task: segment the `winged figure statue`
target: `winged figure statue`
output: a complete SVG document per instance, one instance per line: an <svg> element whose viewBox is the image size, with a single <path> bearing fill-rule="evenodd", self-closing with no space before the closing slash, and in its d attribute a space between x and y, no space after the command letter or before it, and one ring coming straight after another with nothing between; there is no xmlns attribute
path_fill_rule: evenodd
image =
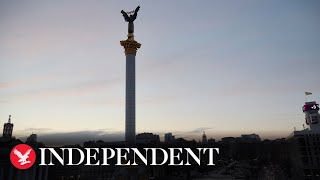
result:
<svg viewBox="0 0 320 180"><path fill-rule="evenodd" d="M133 23L137 16L137 12L139 11L140 7L139 5L134 11L134 13L130 15L126 12L122 10L121 12L126 22L128 22L128 33L133 33L134 31L134 23Z"/></svg>

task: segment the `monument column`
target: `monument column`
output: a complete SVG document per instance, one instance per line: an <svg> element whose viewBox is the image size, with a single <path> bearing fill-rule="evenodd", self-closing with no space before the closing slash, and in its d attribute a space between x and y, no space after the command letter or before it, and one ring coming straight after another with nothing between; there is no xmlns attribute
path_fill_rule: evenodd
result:
<svg viewBox="0 0 320 180"><path fill-rule="evenodd" d="M134 40L134 22L137 17L137 12L139 11L140 7L139 5L135 10L130 12L126 12L122 10L121 12L126 22L128 22L128 36L127 40L120 41L121 46L123 46L125 50L126 60L126 90L125 123L125 141L126 145L130 147L135 146L136 141L136 137L135 112L135 58L137 50L137 49L141 47L141 44Z"/></svg>
<svg viewBox="0 0 320 180"><path fill-rule="evenodd" d="M134 146L136 141L136 133L135 112L135 60L137 49L141 47L141 44L134 40L134 36L132 32L128 34L128 39L123 41L120 41L121 46L123 46L125 50L126 60L126 93L125 120L125 141L127 146Z"/></svg>

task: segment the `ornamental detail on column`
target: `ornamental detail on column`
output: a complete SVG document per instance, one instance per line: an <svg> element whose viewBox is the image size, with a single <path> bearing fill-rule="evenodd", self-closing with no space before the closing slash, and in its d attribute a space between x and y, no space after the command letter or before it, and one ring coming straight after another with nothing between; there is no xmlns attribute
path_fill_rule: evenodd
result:
<svg viewBox="0 0 320 180"><path fill-rule="evenodd" d="M136 55L137 50L141 47L141 44L134 40L134 36L133 33L129 33L128 35L128 39L126 40L120 41L121 46L123 46L125 50L125 51L126 56L128 54L132 54Z"/></svg>
<svg viewBox="0 0 320 180"><path fill-rule="evenodd" d="M141 47L141 44L134 40L134 22L137 17L137 14L140 8L140 6L138 6L134 11L126 12L123 9L121 12L126 22L128 22L128 39L126 40L120 41L121 47L122 45L125 49L125 55L132 54L136 55L137 49Z"/></svg>

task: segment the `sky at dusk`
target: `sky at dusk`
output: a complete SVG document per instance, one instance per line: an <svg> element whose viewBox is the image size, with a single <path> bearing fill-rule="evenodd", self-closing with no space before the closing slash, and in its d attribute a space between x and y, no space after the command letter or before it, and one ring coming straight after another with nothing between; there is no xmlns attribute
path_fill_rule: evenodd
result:
<svg viewBox="0 0 320 180"><path fill-rule="evenodd" d="M39 138L67 134L74 136L85 134L88 139L99 136L103 139L117 135L123 140L125 113L125 53L119 42L126 39L127 25L119 11L132 11L140 4L141 8L135 23L135 39L142 44L136 55L136 118L137 132L156 132L162 137L164 132L171 132L179 137L199 139L204 129L208 137L217 138L224 136L238 136L245 133L257 133L263 138L286 137L294 128L301 129L304 122L304 115L301 109L305 101L304 91L314 92L307 100L320 100L320 1L313 0L307 1L292 0L278 1L274 0L266 1L245 0L241 1L186 1L182 0L172 1L88 1L84 0L70 1L0 1L0 124L5 123L11 113L14 126L14 136L19 137L27 136L31 133L37 133Z"/></svg>

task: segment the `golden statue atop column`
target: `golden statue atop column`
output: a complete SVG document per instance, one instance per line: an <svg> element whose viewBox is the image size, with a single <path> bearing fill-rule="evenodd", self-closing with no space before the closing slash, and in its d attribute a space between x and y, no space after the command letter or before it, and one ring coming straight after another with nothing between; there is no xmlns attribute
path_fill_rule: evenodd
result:
<svg viewBox="0 0 320 180"><path fill-rule="evenodd" d="M121 12L123 15L126 22L128 22L128 39L126 40L120 41L121 47L122 45L125 49L125 54L133 54L135 55L137 51L137 49L141 47L141 44L134 40L134 23L133 23L137 16L137 12L139 11L140 7L139 5L135 10L130 12L126 12L122 10Z"/></svg>

